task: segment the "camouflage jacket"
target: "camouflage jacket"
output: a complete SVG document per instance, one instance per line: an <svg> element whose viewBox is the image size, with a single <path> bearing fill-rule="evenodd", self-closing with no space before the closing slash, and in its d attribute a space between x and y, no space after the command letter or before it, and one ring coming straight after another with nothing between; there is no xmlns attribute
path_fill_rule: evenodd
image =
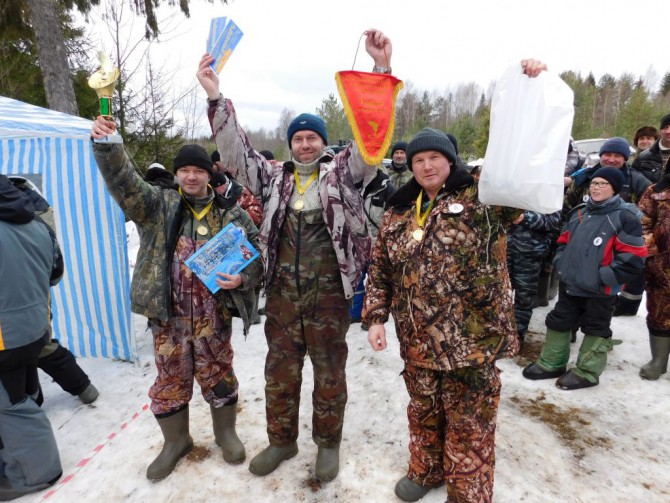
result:
<svg viewBox="0 0 670 503"><path fill-rule="evenodd" d="M645 277L648 285L653 288L670 290L670 186L670 180L665 187L657 192L659 184L653 186L644 193L638 205L643 214L641 221L643 236L649 252L649 257L645 264ZM669 178L670 174L664 175Z"/></svg>
<svg viewBox="0 0 670 503"><path fill-rule="evenodd" d="M388 169L388 173L389 177L396 188L399 188L413 178L413 173L405 164L404 169L400 170L396 169L394 164L391 164Z"/></svg>
<svg viewBox="0 0 670 503"><path fill-rule="evenodd" d="M245 132L239 125L232 101L222 98L211 101L208 114L222 162L233 176L261 200L264 211L259 240L266 268L265 286L269 287L272 283L276 269L280 235L286 216L286 209L295 185L293 162L279 163L270 163L253 148ZM371 172L377 170L377 166L365 164L353 142L334 157L327 154L320 159L320 171L317 184L323 208L323 217L329 232L337 258L346 298L352 298L355 285L359 282L361 272L369 259L371 242L363 210L363 200L355 185Z"/></svg>
<svg viewBox="0 0 670 503"><path fill-rule="evenodd" d="M363 319L368 325L384 323L393 315L403 360L422 367L446 371L461 367L488 364L499 358L511 356L518 352L511 285L506 265L506 234L504 226L518 216L521 211L508 208L485 206L478 201L477 184L464 168L456 167L447 179L425 224L422 241L413 239L413 231L417 229L415 201L422 189L414 179L397 191L389 202L389 209L384 216L368 273Z"/></svg>
<svg viewBox="0 0 670 503"><path fill-rule="evenodd" d="M131 310L150 319L156 318L166 322L171 316L171 294L170 265L174 254L185 209L183 199L177 191L150 185L138 175L126 155L122 145L108 145L94 144L94 154L100 171L106 183L108 191L121 207L127 217L137 225L140 244L131 286ZM243 283L241 287L225 292L221 290L217 293L222 314L236 309L244 323L246 335L250 322L250 315L245 306L245 295L249 303L262 273L262 266L259 261L254 261L241 272ZM235 199L227 199L217 194L211 211L206 216L208 226L214 234L230 222L244 229L250 242L256 246L258 231L245 211L238 206Z"/></svg>

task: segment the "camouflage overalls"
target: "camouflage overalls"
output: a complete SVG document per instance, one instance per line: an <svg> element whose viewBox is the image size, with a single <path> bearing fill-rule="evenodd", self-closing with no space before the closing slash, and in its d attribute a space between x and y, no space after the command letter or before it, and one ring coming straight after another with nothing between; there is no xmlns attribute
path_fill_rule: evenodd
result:
<svg viewBox="0 0 670 503"><path fill-rule="evenodd" d="M304 358L308 352L314 370L313 417L313 438L316 444L323 447L332 447L340 443L347 395L345 368L348 351L345 337L349 326L349 304L344 294L337 260L328 230L324 222L321 209L299 212L287 208L287 217L282 229L279 248L277 272L272 285L267 293L265 333L269 345L265 368L267 429L271 445L286 445L297 440L300 396Z"/></svg>
<svg viewBox="0 0 670 503"><path fill-rule="evenodd" d="M206 236L199 236L195 230L190 211L184 208L183 224L170 267L172 316L168 321L152 320L151 325L154 341L154 353L158 376L149 391L152 412L158 416L178 410L188 404L192 396L194 376L200 386L205 400L215 407L236 403L238 398L238 382L232 367L233 351L231 344L232 329L231 316L222 316L217 299L183 262L204 245L218 230L211 229ZM212 197L199 201L194 207L199 212ZM202 221L218 227L218 219L213 219L209 216ZM211 211L217 213L218 209L214 206Z"/></svg>

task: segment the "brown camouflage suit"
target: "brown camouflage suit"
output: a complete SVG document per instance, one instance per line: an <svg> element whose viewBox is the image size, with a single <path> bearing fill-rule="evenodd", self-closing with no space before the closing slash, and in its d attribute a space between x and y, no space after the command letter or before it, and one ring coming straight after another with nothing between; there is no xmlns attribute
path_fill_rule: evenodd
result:
<svg viewBox="0 0 670 503"><path fill-rule="evenodd" d="M662 181L646 190L638 204L643 214L641 221L643 234L649 255L645 263L645 273L647 297L647 327L652 334L657 336L670 337L670 273L670 175L666 168L667 183ZM665 187L661 188L661 182Z"/></svg>
<svg viewBox="0 0 670 503"><path fill-rule="evenodd" d="M421 188L414 179L399 189L389 202L390 209L384 216L370 267L363 318L369 325L383 323L393 314L402 357L405 362L404 377L409 394L410 458L408 477L417 484L434 487L446 481L451 501L486 502L491 500L493 488L495 425L500 391L500 380L494 363L496 359L513 355L518 351L511 287L506 267L506 236L503 225L517 217L520 211L485 206L478 202L476 185L473 178L462 168L454 166L424 226L425 233L421 243L412 238L412 232L416 229L415 202Z"/></svg>
<svg viewBox="0 0 670 503"><path fill-rule="evenodd" d="M258 231L247 214L232 200L217 194L204 201L190 202L198 209L214 197L213 207L200 222L208 228L207 236L200 237L195 233L192 214L177 191L153 186L141 179L124 153L122 145L93 145L96 161L110 193L130 219L137 225L140 243L131 289L131 307L134 312L146 316L151 322L158 375L149 393L152 400L151 409L154 414L161 415L182 408L191 398L194 377L198 380L206 400L216 407L237 401L237 381L232 368L233 351L230 345L232 309L236 310L243 319L245 334L248 330L250 317L245 306L253 302L254 288L262 275L262 263L257 259L241 272L243 284L235 290L217 292L215 296L183 265L184 260L230 222L242 227L251 243L257 245Z"/></svg>

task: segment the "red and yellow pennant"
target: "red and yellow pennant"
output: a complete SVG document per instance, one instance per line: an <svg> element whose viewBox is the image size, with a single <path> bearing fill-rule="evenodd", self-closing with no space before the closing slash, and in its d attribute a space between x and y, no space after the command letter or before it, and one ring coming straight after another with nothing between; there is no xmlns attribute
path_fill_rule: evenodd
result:
<svg viewBox="0 0 670 503"><path fill-rule="evenodd" d="M385 74L354 71L342 71L336 73L335 78L343 106L363 160L368 164L379 164L389 148L393 135L395 122L397 93L403 88L403 82L391 75Z"/></svg>

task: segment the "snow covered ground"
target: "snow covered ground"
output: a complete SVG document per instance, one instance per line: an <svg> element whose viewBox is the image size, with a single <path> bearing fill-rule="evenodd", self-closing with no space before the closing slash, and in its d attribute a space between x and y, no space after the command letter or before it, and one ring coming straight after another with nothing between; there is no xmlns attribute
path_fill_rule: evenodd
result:
<svg viewBox="0 0 670 503"><path fill-rule="evenodd" d="M248 460L266 445L263 370L266 346L262 325L253 326L246 340L242 337L240 320L235 320L235 368L240 384L238 433L247 448L247 460L239 466L226 465L215 443L208 408L196 387L191 405L191 433L197 446L169 477L154 484L145 478L146 467L160 450L163 438L149 410L147 392L155 376L150 333L145 331L146 319L134 316L140 360L138 364L99 359L78 359L101 393L93 405L84 405L42 375L46 411L52 423L61 453L64 477L52 490L20 498L19 502L284 502L395 502L394 483L406 473L408 436L405 410L408 398L400 374L402 368L396 337L390 336L387 351L373 353L359 324L352 325L348 335L350 353L347 366L349 393L341 452L341 474L331 483L319 483L312 478L317 446L311 440L311 393L313 378L309 361L304 367L299 454L266 478L255 477L248 470ZM664 503L670 500L670 373L655 382L641 380L637 370L650 358L644 315L613 319L614 336L625 342L613 349L599 387L565 392L555 387L553 380L534 382L521 377L521 367L538 353L544 334L544 319L550 308L537 308L531 323L531 335L520 357L499 362L504 386L498 418L495 502ZM431 491L421 502L434 503L447 499L444 487ZM129 256L135 258L137 242L131 239ZM571 350L574 364L582 334ZM387 324L387 331L394 332L393 324Z"/></svg>

